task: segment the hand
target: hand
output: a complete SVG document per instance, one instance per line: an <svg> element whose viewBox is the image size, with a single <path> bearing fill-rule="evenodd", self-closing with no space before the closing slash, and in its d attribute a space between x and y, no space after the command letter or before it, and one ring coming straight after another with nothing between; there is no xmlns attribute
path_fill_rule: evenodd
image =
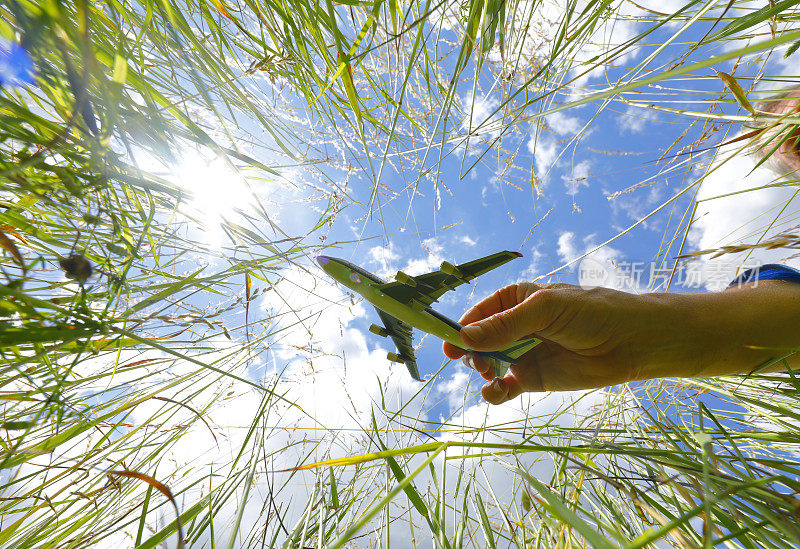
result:
<svg viewBox="0 0 800 549"><path fill-rule="evenodd" d="M644 326L650 311L637 296L606 289L584 290L572 285L520 283L505 287L484 300L467 312L459 322L464 326L460 334L466 347L479 351L500 350L525 337L536 336L543 340L541 344L519 358L504 379L487 384L482 391L484 398L494 404L502 403L526 391L569 390L606 386L637 379L640 375L635 358L642 339L648 339ZM443 351L450 358L461 358L489 381L496 375L489 359L445 343Z"/></svg>
<svg viewBox="0 0 800 549"><path fill-rule="evenodd" d="M461 337L466 347L478 351L502 350L521 338L536 336L544 341L519 358L503 379L496 379L482 387L482 395L489 403L500 404L528 391L579 390L659 377L684 377L748 373L767 361L800 347L800 284L769 280L716 293L700 294L651 293L636 295L603 288L587 290L566 284L514 284L499 290L468 311L461 319ZM486 358L445 343L443 351L451 359L461 358L488 380L494 379L494 369ZM788 358L789 365L800 362L795 354ZM780 363L769 370L782 369Z"/></svg>

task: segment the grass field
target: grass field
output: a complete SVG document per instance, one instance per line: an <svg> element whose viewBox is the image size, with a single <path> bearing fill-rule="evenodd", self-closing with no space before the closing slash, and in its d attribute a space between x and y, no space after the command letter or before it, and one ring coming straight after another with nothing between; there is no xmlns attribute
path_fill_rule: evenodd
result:
<svg viewBox="0 0 800 549"><path fill-rule="evenodd" d="M688 265L706 268L705 286L718 263L740 267L758 258L797 265L797 179L769 157L796 132L797 117L767 115L760 101L797 82L800 9L795 1L465 1L137 0L126 2L0 0L0 547L696 547L779 548L800 546L800 381L794 372L692 380L657 380L591 391L524 395L511 404L489 409L476 395L476 376L442 357L437 342L417 337L426 383L414 383L365 332L374 315L360 300L327 281L312 259L319 253L355 258L385 276L397 265L421 272L455 252L469 260L502 249L522 249L533 262L509 274L495 274L441 305L452 315L508 277L573 281L575 264L586 255L620 266L621 249L668 274L632 290L676 290L675 274ZM479 219L487 235L468 231Z"/></svg>

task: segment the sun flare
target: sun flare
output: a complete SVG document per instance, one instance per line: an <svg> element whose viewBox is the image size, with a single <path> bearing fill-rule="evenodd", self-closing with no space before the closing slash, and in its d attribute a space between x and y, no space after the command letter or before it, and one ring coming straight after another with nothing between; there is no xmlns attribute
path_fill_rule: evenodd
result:
<svg viewBox="0 0 800 549"><path fill-rule="evenodd" d="M189 193L187 215L193 219L205 233L207 241L210 245L218 246L223 236L222 224L235 218L242 212L247 210L252 200L252 192L242 174L234 167L219 156L205 155L195 150L190 150L182 154L174 166L170 178L177 185Z"/></svg>

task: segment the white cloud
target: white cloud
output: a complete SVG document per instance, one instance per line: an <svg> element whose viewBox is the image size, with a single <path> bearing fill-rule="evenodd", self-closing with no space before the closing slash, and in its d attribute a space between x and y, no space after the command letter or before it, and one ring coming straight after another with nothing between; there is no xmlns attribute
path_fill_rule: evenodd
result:
<svg viewBox="0 0 800 549"><path fill-rule="evenodd" d="M438 270L442 262L447 259L442 254L443 250L443 246L437 242L436 238L430 238L422 241L421 246L428 254L424 257L410 260L402 270L407 274L412 275L418 275Z"/></svg>
<svg viewBox="0 0 800 549"><path fill-rule="evenodd" d="M474 96L471 90L462 98L462 108L468 115L462 123L462 130L474 130L482 125L480 132L488 132L487 128L497 121L497 113L492 117L492 113L498 108L499 102L496 98L484 96Z"/></svg>
<svg viewBox="0 0 800 549"><path fill-rule="evenodd" d="M472 371L468 369L460 363L456 363L455 370L449 379L437 385L437 392L447 398L450 410L457 410L466 404L470 396L469 391Z"/></svg>
<svg viewBox="0 0 800 549"><path fill-rule="evenodd" d="M464 235L460 237L459 241L463 244L470 247L474 247L477 243L477 241L469 236L470 235Z"/></svg>
<svg viewBox="0 0 800 549"><path fill-rule="evenodd" d="M493 96L474 96L471 90L460 100L465 117L461 124L461 129L464 134L470 136L466 141L467 150L472 154L478 140L490 141L499 135L502 125L501 112L493 113L499 105L499 100Z"/></svg>
<svg viewBox="0 0 800 549"><path fill-rule="evenodd" d="M591 250L597 246L597 235L593 234L588 235L582 238L580 244L576 242L577 240L574 232L566 231L560 234L558 238L558 257L565 263L569 262ZM610 246L606 245L590 254L586 257L591 257L600 261L610 262L622 256L622 252Z"/></svg>
<svg viewBox="0 0 800 549"><path fill-rule="evenodd" d="M465 442L506 444L516 442L523 438L530 444L569 444L568 437L561 428L586 427L595 421L595 410L603 403L604 395L603 391L577 392L527 393L495 407L482 401L476 403L463 405L463 397L458 394L448 400L459 403L439 439ZM487 497L484 503L495 520L501 521L515 514L521 491L530 486L512 471L518 466L545 482L553 476L554 460L547 452L529 452L506 455L500 452L494 456L490 448L480 448L483 458L467 458L462 461L455 459L460 455L476 453L476 448L449 448L448 455L454 470L447 473L448 480L453 483L461 471L484 493L491 491L494 497ZM495 498L504 507L499 509L494 505ZM459 383L454 376L453 384Z"/></svg>
<svg viewBox="0 0 800 549"><path fill-rule="evenodd" d="M575 233L570 231L564 231L559 235L557 252L562 262L566 263L571 261L597 246L596 235L592 234L586 236L582 238L580 243L578 243ZM589 254L592 257L602 261L607 260L609 261L621 256L621 252L613 247L607 245Z"/></svg>
<svg viewBox="0 0 800 549"><path fill-rule="evenodd" d="M567 116L561 111L545 117L552 134L542 128L532 127L530 138L527 143L527 148L534 158L534 171L543 187L548 183L550 173L554 168L559 167L564 163L559 160L566 150L562 148L554 135L563 136L567 139L572 137L582 129L583 125L578 118ZM588 175L589 161L581 161L575 167L578 173L571 178L562 176L569 189L573 186L573 181L587 176L580 173L585 171Z"/></svg>
<svg viewBox="0 0 800 549"><path fill-rule="evenodd" d="M565 263L571 261L580 255L575 245L575 233L566 230L559 235L557 252L561 260Z"/></svg>
<svg viewBox="0 0 800 549"><path fill-rule="evenodd" d="M587 160L584 160L573 166L572 175L571 177L565 175L561 177L566 187L573 195L577 193L581 187L588 187L589 170L591 167L591 162Z"/></svg>
<svg viewBox="0 0 800 549"><path fill-rule="evenodd" d="M641 16L652 16L654 11L660 13L672 13L684 4L676 0L670 0L665 2L647 2L643 3L615 2L607 6L607 16L603 17L575 51L571 51L569 56L558 56L559 70L568 71L570 82L569 95L580 95L585 85L590 79L602 76L608 65L604 55L633 38L645 26L637 20ZM565 14L566 3L560 0L546 0L542 2L520 2L512 13L507 14L507 25L504 76L521 84L529 79L544 64L548 62ZM613 59L612 64L623 66L641 52L639 48L631 47ZM501 62L499 50L494 50L492 61ZM579 12L586 4L582 3L576 7Z"/></svg>
<svg viewBox="0 0 800 549"><path fill-rule="evenodd" d="M384 278L388 278L392 272L394 263L401 258L396 246L390 241L388 246L376 246L369 249L368 254L371 264L376 266L374 271L377 276Z"/></svg>
<svg viewBox="0 0 800 549"><path fill-rule="evenodd" d="M622 261L624 256L621 251L610 246L606 245L588 254L576 263L572 265L571 269L578 269L579 281L585 284L589 283L593 286L599 286L632 292L639 292L643 273L631 269L629 265ZM598 245L595 234L591 234L584 237L579 242L574 232L564 231L559 235L557 252L560 260L565 264L573 261ZM582 274L581 270L586 267L599 268L605 272L604 276L598 279L581 280Z"/></svg>
<svg viewBox="0 0 800 549"><path fill-rule="evenodd" d="M546 116L545 118L550 129L558 135L565 136L571 136L578 133L582 129L584 125L578 118L569 116L563 111L559 111Z"/></svg>
<svg viewBox="0 0 800 549"><path fill-rule="evenodd" d="M689 236L689 242L694 250L715 249L725 245L753 244L800 224L800 203L794 198L796 186L768 186L780 181L780 177L762 165L754 170L755 160L744 153L735 153L734 147L725 147L719 151L717 159L710 167L697 195L698 206ZM795 266L800 266L798 259L787 259L794 254L794 250L778 249L755 249L751 253L745 252L723 255L715 259L705 256L698 260L700 273L707 289L723 289L743 266L770 263L785 263Z"/></svg>
<svg viewBox="0 0 800 549"><path fill-rule="evenodd" d="M541 245L537 245L525 254L529 259L529 265L524 269L521 272L517 282L529 282L537 278L541 273L542 267L542 263L546 256L546 254L540 249Z"/></svg>
<svg viewBox="0 0 800 549"><path fill-rule="evenodd" d="M556 141L548 134L541 130L532 132L531 137L527 144L527 149L534 155L534 168L537 176L544 185L547 181L548 175L556 160L559 151Z"/></svg>
<svg viewBox="0 0 800 549"><path fill-rule="evenodd" d="M206 475L213 462L215 474L225 474L225 463L230 463L244 445L249 421L256 421L268 461L263 465L269 470L279 470L311 461L359 454L374 449L363 433L371 431L373 413L387 406L397 409L405 405L404 412L410 417L426 418L420 400L411 400L421 385L412 381L404 367L391 364L386 358L386 350L375 344L384 340L368 338L351 324L366 313L360 302L354 305L341 288L299 268L292 268L265 296L262 308L275 318L273 351L285 366L270 387L286 401L297 403L300 408L278 403L269 405L269 414L261 415L261 396L248 387L235 383L221 391L225 396L203 415L219 434L219 450L203 423L197 422L175 453L176 470L190 469ZM276 497L282 509L289 510L285 522L296 520L311 490L316 472L301 473L297 482L286 485ZM263 521L262 507L271 495L267 475L257 474L249 496L241 530L246 533ZM235 516L235 497L228 508L219 511L220 525ZM383 440L390 446L409 444L404 438L414 434L401 434ZM352 469L335 471L346 478L354 474ZM380 425L382 414L376 414Z"/></svg>
<svg viewBox="0 0 800 549"><path fill-rule="evenodd" d="M550 133L543 129L534 127L531 131L531 135L527 143L527 149L533 156L535 173L543 187L548 183L550 174L554 168L564 168L566 163L561 159L569 146L563 147L559 141ZM577 164L573 163L572 170L572 176L562 175L562 179L570 190L574 187L589 186L584 180L588 175L591 164L589 160L581 160ZM558 135L570 135L582 126L577 118L562 117L558 120L566 120L563 124L559 121L553 130Z"/></svg>
<svg viewBox="0 0 800 549"><path fill-rule="evenodd" d="M155 387L162 390L156 395L173 400L144 399L129 409L115 437L124 437L121 454L108 442L108 426L92 430L21 467L20 474L48 471L48 463L71 463L90 446L99 449L94 459L103 466L49 483L41 495L55 496L66 487L88 493L107 483L103 471L123 467L114 464L122 458L127 468L150 473L150 450L177 434L172 444L160 450L156 477L178 495L178 504L182 512L206 495L211 482L216 490L234 471L235 493L215 509L215 533L218 541L225 541L239 506L245 504L241 530L245 535L264 524L264 506L274 498L285 522L291 527L311 494L317 473L313 471L298 473L295 478L274 471L317 460L364 453L376 449L369 438L374 414L380 429L387 425L385 410L403 408L404 422L413 426L416 418L425 421L424 395L414 399L421 385L410 378L405 368L388 362L382 340L368 339L352 323L366 312L360 304L353 304L342 289L299 268L292 268L263 296L262 310L272 315L273 353L287 366L278 372L261 356L246 358L226 340L212 342L212 352L196 356L203 362L247 378L247 372L261 371L266 381L253 379L278 394L265 406L265 393L247 384L217 374L194 363L179 360L172 366L157 362L135 368L120 367L113 380L116 385L124 384L144 394ZM418 441L418 435L413 431L385 429L384 442L391 447L410 446ZM170 507L162 506L146 515L147 532L156 532L175 517ZM136 524L97 544L101 548L130 544L136 532ZM108 402L89 399L108 387L108 380L101 379L86 385L87 401L101 411ZM83 363L76 374L91 375L109 368L105 357ZM255 476L244 504L242 476L249 469L250 459L256 460ZM115 498L141 498L148 485L126 480L134 487ZM124 364L144 358L164 358L160 352L137 356L124 350L119 360ZM349 467L333 471L344 487L356 472ZM154 491L152 508L163 499ZM243 451L244 459L234 468L235 458ZM122 504L119 509L126 512L130 508ZM175 403L189 403L190 409ZM131 448L145 449L132 453Z"/></svg>
<svg viewBox="0 0 800 549"><path fill-rule="evenodd" d="M308 267L308 270L293 268L283 272L283 276L271 291L265 293L261 303L261 309L273 319L272 331L277 334L272 349L282 359L290 359L309 349L328 351L322 347L327 343L339 341L344 331L352 320L365 315L366 311L362 302L349 299L340 286L326 277L319 277L311 271L316 267Z"/></svg>
<svg viewBox="0 0 800 549"><path fill-rule="evenodd" d="M482 401L462 407L460 399L456 407L461 411L450 420L450 424L476 428L489 425L509 425L515 423L535 422L542 417L554 418L552 425L572 427L584 418L591 416L590 410L602 401L603 391L589 391L524 393L502 405L492 405ZM450 384L462 390L466 388L459 370L450 379ZM456 436L446 435L442 438L454 440L459 439L465 440L473 437L469 435ZM499 438L503 436L495 433L476 433L477 436Z"/></svg>
<svg viewBox="0 0 800 549"><path fill-rule="evenodd" d="M643 108L633 106L629 106L624 113L617 117L617 123L620 129L620 134L624 134L628 133L633 134L642 133L650 122L658 121L658 117L656 113Z"/></svg>

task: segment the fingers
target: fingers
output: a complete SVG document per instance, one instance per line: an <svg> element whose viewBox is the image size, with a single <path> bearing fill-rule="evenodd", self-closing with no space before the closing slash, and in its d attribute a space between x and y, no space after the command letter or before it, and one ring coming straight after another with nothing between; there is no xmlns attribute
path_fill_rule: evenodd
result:
<svg viewBox="0 0 800 549"><path fill-rule="evenodd" d="M540 333L553 323L563 311L568 304L568 300L564 300L561 292L557 289L539 289L516 305L501 310L462 328L460 335L467 348L481 351L500 350L506 348L519 339L534 333L546 337L547 333Z"/></svg>
<svg viewBox="0 0 800 549"><path fill-rule="evenodd" d="M520 284L515 284L502 288L480 302L465 313L459 322L463 327L467 325L491 316L499 312L512 307L520 303L527 296L541 287L531 283L522 283ZM463 357L467 352L465 349L458 347L447 342L443 342L443 351L446 356L451 359L457 359Z"/></svg>
<svg viewBox="0 0 800 549"><path fill-rule="evenodd" d="M491 360L487 360L479 355L475 355L470 352L462 357L462 361L466 366L475 370L486 380L492 380L495 376L495 369Z"/></svg>
<svg viewBox="0 0 800 549"><path fill-rule="evenodd" d="M443 352L447 358L455 360L460 358L465 355L467 351L463 349L451 344L447 342L443 342Z"/></svg>
<svg viewBox="0 0 800 549"><path fill-rule="evenodd" d="M520 383L513 374L508 374L503 379L497 378L483 386L481 392L484 399L488 402L495 405L501 404L510 400L520 395L524 390Z"/></svg>
<svg viewBox="0 0 800 549"><path fill-rule="evenodd" d="M493 404L500 404L516 397L524 391L522 385L513 374L508 374L504 379L495 378L495 369L490 360L487 360L479 355L475 355L468 353L463 356L462 360L467 367L474 369L485 379L489 382L481 390L484 399Z"/></svg>
<svg viewBox="0 0 800 549"><path fill-rule="evenodd" d="M458 322L462 325L467 325L481 320L517 305L521 302L529 295L540 289L540 286L530 283L519 283L510 285L500 289L481 301L466 312Z"/></svg>

